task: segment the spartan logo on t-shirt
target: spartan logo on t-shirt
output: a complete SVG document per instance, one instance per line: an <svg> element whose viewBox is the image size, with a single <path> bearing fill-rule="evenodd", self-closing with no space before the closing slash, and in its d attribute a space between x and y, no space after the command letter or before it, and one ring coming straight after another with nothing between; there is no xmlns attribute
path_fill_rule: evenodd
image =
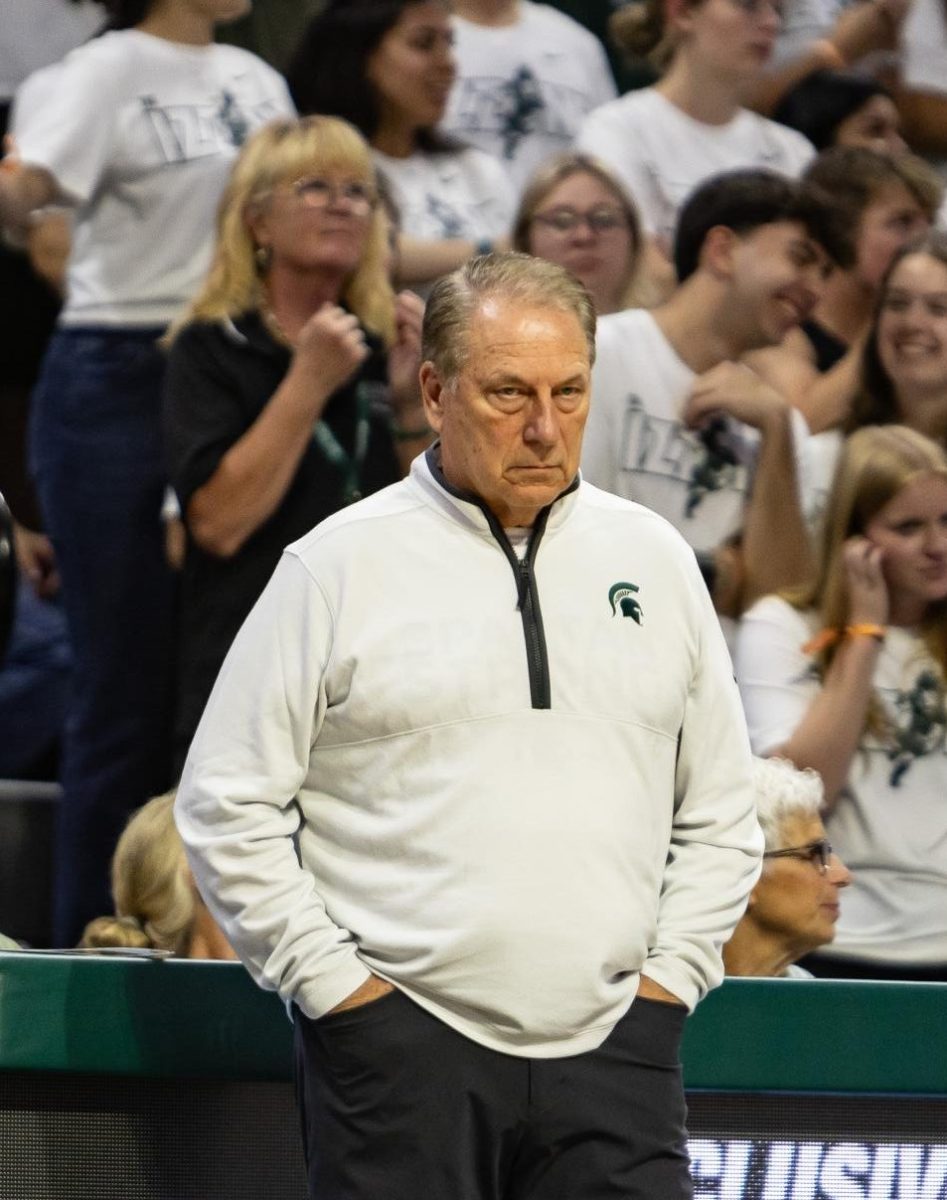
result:
<svg viewBox="0 0 947 1200"><path fill-rule="evenodd" d="M707 495L726 490L746 492L746 468L738 459L731 437L732 425L714 427L714 437L700 437L676 421L648 414L639 396L633 394L627 397L622 437L623 459L620 465L621 471L673 479L680 482L685 488L684 516L692 518Z"/></svg>
<svg viewBox="0 0 947 1200"><path fill-rule="evenodd" d="M453 239L465 237L466 228L461 216L448 204L435 194L427 193L425 199L426 212L437 224L440 237L447 239Z"/></svg>
<svg viewBox="0 0 947 1200"><path fill-rule="evenodd" d="M521 66L515 74L499 88L502 101L500 132L503 145L503 157L509 160L514 157L519 144L532 130L536 114L543 110L544 104L540 83L528 66Z"/></svg>
<svg viewBox="0 0 947 1200"><path fill-rule="evenodd" d="M529 65L521 64L508 77L486 76L463 78L456 83L457 94L450 123L459 135L489 134L500 138L505 159L513 159L522 141L530 135L542 135L566 146L571 145L580 124L593 105L585 92L548 79L540 79Z"/></svg>
<svg viewBox="0 0 947 1200"><path fill-rule="evenodd" d="M270 104L255 109L252 116L259 119L252 123L249 115L230 91L223 89L217 98L204 104L183 104L161 105L153 95L141 96L141 106L165 162L183 162L219 154L223 147L242 145L251 129L269 114Z"/></svg>
<svg viewBox="0 0 947 1200"><path fill-rule="evenodd" d="M620 612L622 617L630 617L638 625L642 624L643 613L640 603L634 597L639 591L638 586L632 583L622 581L615 583L609 590L608 597L613 617Z"/></svg>
<svg viewBox="0 0 947 1200"><path fill-rule="evenodd" d="M947 734L947 717L943 684L934 671L928 668L921 671L910 689L896 692L894 696L894 721L891 735L893 744L887 752L892 764L889 782L892 787L898 787L914 760L944 747Z"/></svg>

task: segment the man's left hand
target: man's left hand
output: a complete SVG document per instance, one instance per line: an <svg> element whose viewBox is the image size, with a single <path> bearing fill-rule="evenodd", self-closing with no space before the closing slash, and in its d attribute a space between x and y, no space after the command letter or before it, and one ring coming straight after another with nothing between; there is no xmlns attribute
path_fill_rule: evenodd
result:
<svg viewBox="0 0 947 1200"><path fill-rule="evenodd" d="M646 975L641 974L637 996L643 998L684 1007L687 1007L680 998Z"/></svg>

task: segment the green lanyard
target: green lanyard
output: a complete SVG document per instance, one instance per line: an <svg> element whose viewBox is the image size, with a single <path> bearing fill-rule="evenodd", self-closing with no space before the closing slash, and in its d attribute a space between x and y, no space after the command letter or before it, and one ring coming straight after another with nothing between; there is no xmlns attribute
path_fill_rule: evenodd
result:
<svg viewBox="0 0 947 1200"><path fill-rule="evenodd" d="M362 498L361 473L367 453L370 431L370 403L369 390L360 383L356 387L355 405L356 409L356 419L353 455L349 455L325 421L319 420L314 427L312 436L314 443L329 463L339 469L343 476L342 499L345 506Z"/></svg>

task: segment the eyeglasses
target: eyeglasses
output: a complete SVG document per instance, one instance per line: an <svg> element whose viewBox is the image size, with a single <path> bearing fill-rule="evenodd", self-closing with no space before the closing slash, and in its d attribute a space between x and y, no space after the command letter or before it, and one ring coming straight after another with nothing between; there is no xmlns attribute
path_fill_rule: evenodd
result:
<svg viewBox="0 0 947 1200"><path fill-rule="evenodd" d="M795 858L810 862L814 866L823 874L827 872L833 851L831 843L826 839L821 839L805 845L764 852L763 857L768 858L788 857Z"/></svg>
<svg viewBox="0 0 947 1200"><path fill-rule="evenodd" d="M778 18L782 20L784 15L783 8L783 0L731 0L736 6L750 15L760 15L763 11L768 9Z"/></svg>
<svg viewBox="0 0 947 1200"><path fill-rule="evenodd" d="M626 216L621 209L602 206L583 213L569 207L556 208L546 213L536 213L532 218L559 233L570 233L582 224L586 224L594 233L605 233L621 227L627 227L628 223Z"/></svg>
<svg viewBox="0 0 947 1200"><path fill-rule="evenodd" d="M337 184L320 177L307 177L292 182L292 187L295 194L306 207L322 210L328 207L331 203L344 202L353 215L366 216L374 207L377 202L376 192L367 184L355 181Z"/></svg>

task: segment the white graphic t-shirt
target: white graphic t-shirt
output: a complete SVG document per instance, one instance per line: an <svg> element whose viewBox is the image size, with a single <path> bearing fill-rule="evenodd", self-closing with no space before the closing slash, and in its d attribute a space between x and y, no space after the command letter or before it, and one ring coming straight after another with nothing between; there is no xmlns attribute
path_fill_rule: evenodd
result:
<svg viewBox="0 0 947 1200"><path fill-rule="evenodd" d="M199 285L209 264L217 205L236 153L251 132L272 118L294 112L283 78L254 54L226 45L192 46L175 43L133 29L106 34L79 47L49 71L41 89L26 83L14 115L13 128L22 162L48 169L75 208L74 244L67 277L68 299L61 319L64 324L159 325L168 322Z"/></svg>
<svg viewBox="0 0 947 1200"><path fill-rule="evenodd" d="M460 151L432 153L418 152L406 158L395 158L374 150L373 159L391 185L394 198L400 210L402 230L413 237L433 239L492 239L509 234L514 213L514 199L506 174L498 161L479 150L471 148Z"/></svg>
<svg viewBox="0 0 947 1200"><path fill-rule="evenodd" d="M551 155L570 149L587 114L616 96L611 70L599 40L569 16L547 5L521 0L517 23L500 27L482 26L458 16L453 17L458 75L443 124L445 131L491 154L503 163L518 195L534 170Z"/></svg>
<svg viewBox="0 0 947 1200"><path fill-rule="evenodd" d="M825 823L830 840L853 873L853 882L841 896L841 915L829 954L904 964L947 964L947 721L943 675L914 630L890 627L878 659L873 684L889 726L883 736L864 732L850 770L847 785ZM757 602L741 620L734 662L754 751L762 755L781 747L798 727L822 685L802 647L819 629L819 616L813 611L800 612L775 595Z"/></svg>
<svg viewBox="0 0 947 1200"><path fill-rule="evenodd" d="M583 445L582 474L590 483L655 510L672 523L697 552L709 552L742 527L743 511L758 442L756 430L725 418L716 441L718 453L682 424L682 413L696 374L680 359L649 311L640 308L604 317L599 321L590 412Z"/></svg>
<svg viewBox="0 0 947 1200"><path fill-rule="evenodd" d="M584 123L578 139L579 148L602 158L626 184L639 208L645 230L661 239L666 248L671 247L679 210L692 191L711 176L739 168L766 168L793 177L799 176L815 153L805 136L748 110L741 110L725 125L714 125L693 119L651 87L627 94L593 112Z"/></svg>

